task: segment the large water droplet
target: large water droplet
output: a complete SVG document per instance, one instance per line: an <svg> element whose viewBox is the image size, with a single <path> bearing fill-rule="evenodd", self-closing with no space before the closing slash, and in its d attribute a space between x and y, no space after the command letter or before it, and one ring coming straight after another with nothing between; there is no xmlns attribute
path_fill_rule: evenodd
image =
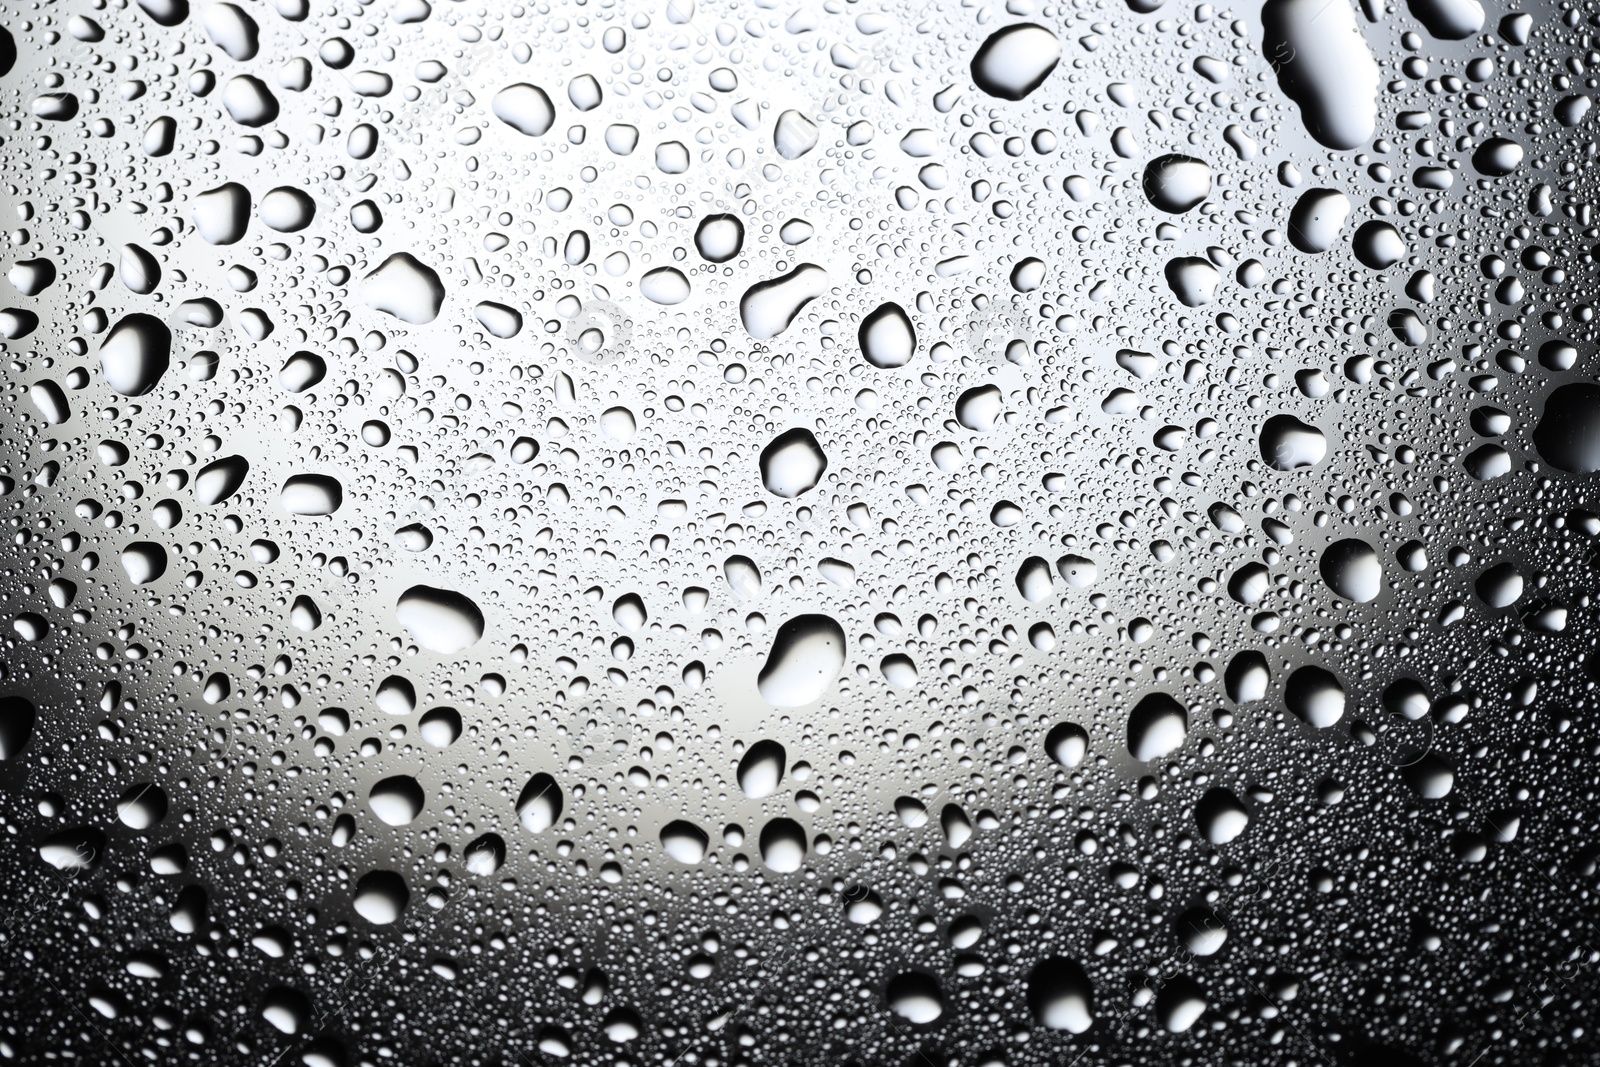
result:
<svg viewBox="0 0 1600 1067"><path fill-rule="evenodd" d="M552 827L559 818L564 806L563 792L549 773L539 772L530 778L519 796L516 806L518 819L523 828L532 833L539 833Z"/></svg>
<svg viewBox="0 0 1600 1067"><path fill-rule="evenodd" d="M210 506L228 499L239 489L248 473L249 463L244 457L235 455L219 458L204 466L197 474L194 486L195 498L203 505Z"/></svg>
<svg viewBox="0 0 1600 1067"><path fill-rule="evenodd" d="M297 232L309 226L315 217L316 205L310 196L301 189L286 186L271 189L263 198L258 211L262 223L272 230L283 232Z"/></svg>
<svg viewBox="0 0 1600 1067"><path fill-rule="evenodd" d="M900 305L891 301L880 305L862 320L858 333L858 339L863 356L868 363L880 369L892 369L901 367L908 363L915 352L917 341L916 332L908 315Z"/></svg>
<svg viewBox="0 0 1600 1067"><path fill-rule="evenodd" d="M1317 465L1327 456L1327 439L1320 429L1288 414L1280 414L1271 417L1263 423L1259 436L1259 449L1262 459L1276 470L1286 471Z"/></svg>
<svg viewBox="0 0 1600 1067"><path fill-rule="evenodd" d="M1164 272L1167 283L1174 296L1186 307L1199 307L1210 303L1215 298L1215 290L1221 279L1220 273L1208 260L1198 257L1176 257L1167 263Z"/></svg>
<svg viewBox="0 0 1600 1067"><path fill-rule="evenodd" d="M100 357L102 371L108 386L124 396L136 396L150 393L170 366L171 332L162 321L150 315L135 313L124 317L108 332L101 344Z"/></svg>
<svg viewBox="0 0 1600 1067"><path fill-rule="evenodd" d="M360 297L369 307L393 316L403 322L416 325L432 322L439 315L446 293L438 274L409 253L399 252L391 255L364 279L360 288Z"/></svg>
<svg viewBox="0 0 1600 1067"><path fill-rule="evenodd" d="M1093 985L1081 964L1065 957L1053 956L1040 960L1030 971L1027 980L1027 1000L1030 1011L1038 1024L1052 1030L1083 1033L1093 1025Z"/></svg>
<svg viewBox="0 0 1600 1067"><path fill-rule="evenodd" d="M823 614L804 614L788 620L778 628L765 663L759 672L758 688L763 699L778 707L800 707L816 701L834 684L845 662L845 633L836 621Z"/></svg>
<svg viewBox="0 0 1600 1067"><path fill-rule="evenodd" d="M957 422L966 429L976 433L987 433L993 429L1004 410L1003 398L999 388L993 385L981 385L964 390L957 398L954 411Z"/></svg>
<svg viewBox="0 0 1600 1067"><path fill-rule="evenodd" d="M778 278L757 283L746 291L740 302L741 320L747 332L757 340L769 340L784 332L807 303L826 292L828 288L827 272L814 264L804 263Z"/></svg>
<svg viewBox="0 0 1600 1067"><path fill-rule="evenodd" d="M1071 768L1081 764L1087 752L1089 738L1087 732L1076 723L1065 722L1059 723L1050 730L1045 739L1045 748L1051 759L1061 766Z"/></svg>
<svg viewBox="0 0 1600 1067"><path fill-rule="evenodd" d="M657 304L670 306L681 303L689 297L691 291L689 281L682 272L672 267L660 267L646 273L640 280L640 292L647 299Z"/></svg>
<svg viewBox="0 0 1600 1067"><path fill-rule="evenodd" d="M736 215L720 213L707 216L700 222L695 235L696 247L702 257L711 263L722 263L733 259L741 250L744 237L744 225Z"/></svg>
<svg viewBox="0 0 1600 1067"><path fill-rule="evenodd" d="M1163 211L1176 214L1184 213L1198 206L1210 195L1212 188L1212 171L1207 163L1193 157L1176 154L1169 154L1153 159L1146 167L1143 177L1143 189L1151 204Z"/></svg>
<svg viewBox="0 0 1600 1067"><path fill-rule="evenodd" d="M675 820L663 826L660 832L660 839L663 850L673 859L683 864L697 864L705 857L710 837L699 827L685 820Z"/></svg>
<svg viewBox="0 0 1600 1067"><path fill-rule="evenodd" d="M775 150L784 160L794 160L811 151L819 141L819 129L809 118L797 110L789 109L781 113L775 125L773 137Z"/></svg>
<svg viewBox="0 0 1600 1067"><path fill-rule="evenodd" d="M399 595L396 606L396 617L423 649L447 655L465 650L478 642L484 635L485 620L481 610L472 600L460 592L416 584Z"/></svg>
<svg viewBox="0 0 1600 1067"><path fill-rule="evenodd" d="M152 783L137 783L124 791L117 804L117 817L124 825L135 830L146 830L163 820L168 812L168 799L166 793L158 786Z"/></svg>
<svg viewBox="0 0 1600 1067"><path fill-rule="evenodd" d="M362 876L356 884L353 900L353 908L362 918L375 925L388 925L394 923L404 911L409 901L410 894L403 878L393 871L375 870Z"/></svg>
<svg viewBox="0 0 1600 1067"><path fill-rule="evenodd" d="M778 817L765 824L760 834L758 844L763 863L769 869L778 873L792 873L799 870L803 864L807 853L807 839L804 829L794 820L784 817Z"/></svg>
<svg viewBox="0 0 1600 1067"><path fill-rule="evenodd" d="M1383 587L1383 568L1376 550L1363 539L1349 538L1332 543L1324 550L1319 563L1319 570L1324 580L1337 595L1357 603L1367 603L1379 597Z"/></svg>
<svg viewBox="0 0 1600 1067"><path fill-rule="evenodd" d="M408 775L397 775L382 779L373 785L369 792L369 805L379 820L388 825L396 827L409 825L421 814L425 800L424 791L416 779Z"/></svg>
<svg viewBox="0 0 1600 1067"><path fill-rule="evenodd" d="M280 491L280 504L285 511L295 516L325 516L333 514L343 505L343 487L334 477L323 475L303 474L292 476L285 480Z"/></svg>
<svg viewBox="0 0 1600 1067"><path fill-rule="evenodd" d="M1050 30L1035 24L1024 23L1003 28L990 35L974 54L971 71L974 83L987 94L1008 101L1021 100L1038 88L1054 70L1061 58L1060 40Z"/></svg>
<svg viewBox="0 0 1600 1067"><path fill-rule="evenodd" d="M1238 797L1230 790L1220 787L1215 787L1207 791L1195 806L1195 819L1202 836L1212 845L1221 845L1232 841L1242 834L1248 826L1250 819L1248 811Z"/></svg>
<svg viewBox="0 0 1600 1067"><path fill-rule="evenodd" d="M147 541L140 541L127 544L120 553L121 564L130 582L136 585L149 584L159 579L167 570L168 558L166 549L158 543Z"/></svg>
<svg viewBox="0 0 1600 1067"><path fill-rule="evenodd" d="M1433 37L1443 40L1462 40L1478 34L1484 26L1485 12L1479 0L1408 0L1408 9Z"/></svg>
<svg viewBox="0 0 1600 1067"><path fill-rule="evenodd" d="M895 1015L915 1025L931 1024L944 1014L944 1002L942 992L936 977L921 971L911 971L897 975L889 980L885 989L885 997L888 1007Z"/></svg>
<svg viewBox="0 0 1600 1067"><path fill-rule="evenodd" d="M555 119L554 107L549 97L542 88L528 83L518 83L507 86L496 93L491 102L491 110L498 119L518 132L527 136L541 136L551 128Z"/></svg>
<svg viewBox="0 0 1600 1067"><path fill-rule="evenodd" d="M1155 1005L1156 1018L1169 1033L1184 1033L1197 1021L1208 1007L1202 987L1192 978L1181 974L1174 977L1160 988L1157 994Z"/></svg>
<svg viewBox="0 0 1600 1067"><path fill-rule="evenodd" d="M1280 89L1298 105L1307 131L1324 146L1337 150L1351 150L1372 139L1376 127L1379 68L1355 19L1353 5L1345 0L1267 0L1261 11L1264 57L1277 73Z"/></svg>
<svg viewBox="0 0 1600 1067"><path fill-rule="evenodd" d="M1266 657L1258 651L1246 650L1236 654L1229 664L1224 675L1225 688L1230 700L1237 704L1258 701L1265 698L1271 678L1271 674Z"/></svg>
<svg viewBox="0 0 1600 1067"><path fill-rule="evenodd" d="M229 182L194 196L191 215L197 232L204 241L216 245L234 244L243 237L248 228L251 203L251 198L247 189L239 183Z"/></svg>
<svg viewBox="0 0 1600 1067"><path fill-rule="evenodd" d="M1345 690L1335 675L1323 668L1309 664L1298 669L1291 674L1285 686L1284 700L1288 710L1302 720L1319 729L1331 727L1343 717L1346 699Z"/></svg>
<svg viewBox="0 0 1600 1067"><path fill-rule="evenodd" d="M762 799L775 793L781 783L786 766L786 751L779 742L763 739L751 745L739 762L736 775L741 791L752 799Z"/></svg>
<svg viewBox="0 0 1600 1067"><path fill-rule="evenodd" d="M1127 726L1128 750L1134 759L1145 762L1167 756L1181 747L1187 737L1188 717L1186 708L1171 696L1161 692L1154 692L1142 698L1130 713Z"/></svg>
<svg viewBox="0 0 1600 1067"><path fill-rule="evenodd" d="M797 426L777 436L762 451L759 458L760 479L767 491L786 499L797 497L815 487L828 467L827 457L814 435L807 429Z"/></svg>
<svg viewBox="0 0 1600 1067"><path fill-rule="evenodd" d="M1302 193L1290 213L1288 224L1289 239L1298 250L1311 254L1320 254L1333 248L1351 211L1351 205L1348 196L1334 189L1315 188Z"/></svg>

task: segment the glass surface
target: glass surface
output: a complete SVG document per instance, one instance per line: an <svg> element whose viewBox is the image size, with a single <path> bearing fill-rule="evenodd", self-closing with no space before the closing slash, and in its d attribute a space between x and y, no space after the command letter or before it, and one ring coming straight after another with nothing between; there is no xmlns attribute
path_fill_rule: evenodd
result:
<svg viewBox="0 0 1600 1067"><path fill-rule="evenodd" d="M1451 0L1265 0L1265 4L626 0L58 0L0 8L0 311L5 431L0 448L0 1058L20 1063L941 1067L1597 1064L1596 603L1600 397L1594 342L1596 8Z"/></svg>

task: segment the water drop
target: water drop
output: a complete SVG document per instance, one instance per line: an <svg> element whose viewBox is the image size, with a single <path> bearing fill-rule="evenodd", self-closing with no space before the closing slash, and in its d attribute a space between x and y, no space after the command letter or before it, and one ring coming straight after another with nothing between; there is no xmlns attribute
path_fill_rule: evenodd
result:
<svg viewBox="0 0 1600 1067"><path fill-rule="evenodd" d="M395 615L420 646L432 652L448 655L463 651L478 642L484 634L485 620L481 610L471 599L458 591L437 588L425 585L414 585L399 595Z"/></svg>
<svg viewBox="0 0 1600 1067"><path fill-rule="evenodd" d="M1382 565L1376 550L1364 540L1351 538L1333 542L1323 551L1319 564L1319 570L1324 580L1336 595L1357 603L1367 603L1377 598L1383 590Z"/></svg>
<svg viewBox="0 0 1600 1067"><path fill-rule="evenodd" d="M775 793L782 780L786 765L786 753L784 747L776 741L763 739L751 745L739 762L736 775L741 791L750 799L762 799Z"/></svg>
<svg viewBox="0 0 1600 1067"><path fill-rule="evenodd" d="M845 633L836 621L823 614L804 614L786 621L776 631L770 651L758 677L758 689L764 700L778 707L801 707L816 701L834 684L845 661Z"/></svg>
<svg viewBox="0 0 1600 1067"><path fill-rule="evenodd" d="M1177 214L1188 212L1203 202L1212 192L1212 172L1210 166L1201 160L1186 155L1170 154L1153 159L1146 167L1143 177L1143 190L1150 203L1162 211Z"/></svg>
<svg viewBox="0 0 1600 1067"><path fill-rule="evenodd" d="M303 474L292 476L285 480L280 491L280 506L289 514L299 516L330 516L341 507L343 502L343 490L341 484L332 476Z"/></svg>
<svg viewBox="0 0 1600 1067"><path fill-rule="evenodd" d="M1155 692L1147 695L1136 704L1129 716L1127 728L1127 749L1136 761L1146 762L1164 757L1176 751L1187 740L1188 716L1186 708L1167 693Z"/></svg>
<svg viewBox="0 0 1600 1067"><path fill-rule="evenodd" d="M361 299L371 308L393 316L403 322L415 325L427 324L437 318L445 297L445 289L437 273L408 253L400 252L391 255L364 279L360 288Z"/></svg>
<svg viewBox="0 0 1600 1067"><path fill-rule="evenodd" d="M1003 28L990 35L974 54L971 66L973 81L983 92L1003 100L1016 101L1023 99L1041 86L1059 63L1061 56L1060 40L1049 30L1036 24L1024 23Z"/></svg>
<svg viewBox="0 0 1600 1067"><path fill-rule="evenodd" d="M683 864L697 864L705 857L709 843L709 836L701 828L685 820L675 820L663 826L660 832L660 841L663 849L669 857Z"/></svg>
<svg viewBox="0 0 1600 1067"><path fill-rule="evenodd" d="M403 878L395 872L384 870L373 870L362 876L356 883L352 904L357 914L373 925L388 925L394 923L404 911L409 901L410 895Z"/></svg>
<svg viewBox="0 0 1600 1067"><path fill-rule="evenodd" d="M814 488L820 481L828 466L827 457L814 435L804 427L795 427L777 436L762 451L759 458L760 478L765 490L786 499L796 498Z"/></svg>
<svg viewBox="0 0 1600 1067"><path fill-rule="evenodd" d="M857 335L863 356L869 364L880 369L894 369L907 365L915 352L918 337L908 315L900 305L892 301L883 303L863 318Z"/></svg>
<svg viewBox="0 0 1600 1067"><path fill-rule="evenodd" d="M1312 726L1321 729L1332 727L1342 719L1345 710L1346 694L1342 685L1334 674L1318 666L1308 665L1298 669L1290 675L1285 685L1284 700L1289 711Z"/></svg>
<svg viewBox="0 0 1600 1067"><path fill-rule="evenodd" d="M378 819L387 825L397 827L409 825L421 814L425 799L424 791L416 779L408 775L397 775L382 779L371 787L368 797L370 807Z"/></svg>
<svg viewBox="0 0 1600 1067"><path fill-rule="evenodd" d="M116 392L126 396L143 395L153 390L170 366L171 332L163 322L150 315L136 313L124 317L108 332L100 347L100 363L107 385Z"/></svg>
<svg viewBox="0 0 1600 1067"><path fill-rule="evenodd" d="M1036 1022L1045 1028L1077 1034L1087 1031L1093 1024L1093 985L1081 964L1065 957L1054 956L1041 959L1029 972L1026 983L1027 1003Z"/></svg>
<svg viewBox="0 0 1600 1067"><path fill-rule="evenodd" d="M796 821L785 817L779 817L768 822L761 831L758 843L763 864L769 869L778 873L792 873L799 870L803 864L807 853L807 841L805 831Z"/></svg>
<svg viewBox="0 0 1600 1067"><path fill-rule="evenodd" d="M543 89L529 83L518 83L507 86L496 93L491 102L491 110L499 120L525 136L540 136L547 132L554 123L555 115L553 104Z"/></svg>
<svg viewBox="0 0 1600 1067"><path fill-rule="evenodd" d="M516 803L516 811L520 825L531 833L540 833L552 827L560 817L564 804L562 791L551 775L540 771L529 778Z"/></svg>

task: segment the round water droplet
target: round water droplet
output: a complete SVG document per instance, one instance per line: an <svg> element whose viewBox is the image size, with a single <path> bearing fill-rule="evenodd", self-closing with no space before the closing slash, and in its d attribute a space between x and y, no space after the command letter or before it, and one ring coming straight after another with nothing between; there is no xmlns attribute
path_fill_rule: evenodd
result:
<svg viewBox="0 0 1600 1067"><path fill-rule="evenodd" d="M282 509L292 515L313 517L331 515L341 507L343 502L343 487L333 476L302 474L287 478L281 487L279 498Z"/></svg>
<svg viewBox="0 0 1600 1067"><path fill-rule="evenodd" d="M1045 749L1052 760L1063 767L1072 768L1080 765L1087 753L1089 738L1087 732L1076 723L1062 722L1053 727L1046 736Z"/></svg>
<svg viewBox="0 0 1600 1067"><path fill-rule="evenodd" d="M369 804L375 816L385 824L396 827L409 825L421 814L425 800L424 791L416 779L408 775L398 775L385 778L374 784L369 791Z"/></svg>
<svg viewBox="0 0 1600 1067"><path fill-rule="evenodd" d="M1358 603L1367 603L1377 598L1383 590L1383 568L1376 550L1364 540L1351 538L1334 542L1323 551L1319 564L1319 571L1330 589L1340 597Z"/></svg>
<svg viewBox="0 0 1600 1067"><path fill-rule="evenodd" d="M1263 460L1276 470L1286 471L1317 465L1328 455L1326 437L1320 429L1288 414L1271 416L1263 423L1259 436L1259 451Z"/></svg>
<svg viewBox="0 0 1600 1067"><path fill-rule="evenodd" d="M148 393L154 389L170 365L171 332L163 322L150 315L135 313L122 318L106 335L100 349L101 367L108 387L125 396L136 396Z"/></svg>
<svg viewBox="0 0 1600 1067"><path fill-rule="evenodd" d="M503 838L494 833L486 833L472 841L463 851L463 867L469 874L480 877L487 877L496 873L504 864L507 853L507 847Z"/></svg>
<svg viewBox="0 0 1600 1067"><path fill-rule="evenodd" d="M158 543L147 541L129 543L120 553L121 564L130 582L136 585L145 585L156 581L167 571L168 555L166 549Z"/></svg>
<svg viewBox="0 0 1600 1067"><path fill-rule="evenodd" d="M286 186L271 189L263 198L258 211L262 223L271 229L281 232L297 232L309 226L315 217L316 205L310 196L300 189Z"/></svg>
<svg viewBox="0 0 1600 1067"><path fill-rule="evenodd" d="M858 333L858 339L863 357L869 364L880 369L893 369L905 366L915 353L917 342L916 332L907 313L900 305L891 301L880 305L862 320Z"/></svg>
<svg viewBox="0 0 1600 1067"><path fill-rule="evenodd" d="M890 979L885 988L885 999L890 1010L896 1015L914 1025L925 1025L933 1023L944 1014L944 999L938 982L932 975L919 971L901 973Z"/></svg>
<svg viewBox="0 0 1600 1067"><path fill-rule="evenodd" d="M1404 240L1394 226L1386 222L1373 220L1358 228L1352 239L1352 248L1358 260L1364 265L1375 270L1382 270L1403 260L1409 251Z"/></svg>
<svg viewBox="0 0 1600 1067"><path fill-rule="evenodd" d="M1167 756L1181 747L1187 737L1188 717L1186 708L1167 693L1156 692L1147 695L1138 702L1130 713L1127 726L1128 750L1134 759L1145 762Z"/></svg>
<svg viewBox="0 0 1600 1067"><path fill-rule="evenodd" d="M1284 700L1289 711L1312 726L1321 729L1332 727L1342 719L1345 710L1346 694L1342 685L1334 674L1318 666L1310 665L1299 668L1290 675L1285 685Z"/></svg>
<svg viewBox="0 0 1600 1067"><path fill-rule="evenodd" d="M564 798L561 790L551 775L540 771L530 778L523 789L516 804L516 813L522 827L532 833L540 833L552 827L559 818L564 807Z"/></svg>
<svg viewBox="0 0 1600 1067"><path fill-rule="evenodd" d="M457 709L446 707L432 708L418 720L418 733L424 742L435 748L445 748L451 745L461 736L463 729L462 719Z"/></svg>
<svg viewBox="0 0 1600 1067"><path fill-rule="evenodd" d="M792 499L814 488L820 481L828 466L827 456L811 431L802 427L796 427L776 436L762 451L758 460L761 482L768 492L783 498Z"/></svg>
<svg viewBox="0 0 1600 1067"><path fill-rule="evenodd" d="M1213 845L1227 844L1238 837L1247 829L1250 819L1247 809L1235 794L1223 787L1215 787L1207 791L1195 806L1195 819L1202 836Z"/></svg>
<svg viewBox="0 0 1600 1067"><path fill-rule="evenodd" d="M807 841L805 832L801 826L792 819L782 817L771 820L763 827L759 839L759 850L764 866L777 873L792 873L799 870L803 864L807 853Z"/></svg>
<svg viewBox="0 0 1600 1067"><path fill-rule="evenodd" d="M640 292L647 299L657 304L670 306L678 304L688 299L691 291L689 281L681 271L671 267L660 267L645 273L640 282Z"/></svg>
<svg viewBox="0 0 1600 1067"><path fill-rule="evenodd" d="M1143 190L1150 203L1162 211L1177 214L1188 212L1203 202L1211 194L1213 178L1210 166L1202 160L1180 154L1169 154L1153 159L1146 167L1143 177Z"/></svg>
<svg viewBox="0 0 1600 1067"><path fill-rule="evenodd" d="M1290 214L1288 222L1288 234L1291 242L1298 250L1311 254L1320 254L1333 248L1351 212L1351 205L1347 196L1336 190L1324 188L1313 188L1301 194Z"/></svg>
<svg viewBox="0 0 1600 1067"><path fill-rule="evenodd" d="M362 876L357 882L352 903L355 912L368 922L377 925L388 925L394 923L403 913L409 901L410 894L403 878L395 872L384 870L374 870Z"/></svg>
<svg viewBox="0 0 1600 1067"><path fill-rule="evenodd" d="M1271 673L1265 656L1258 651L1246 650L1236 654L1229 664L1224 675L1225 688L1230 700L1237 704L1247 703L1264 699L1270 683Z"/></svg>

